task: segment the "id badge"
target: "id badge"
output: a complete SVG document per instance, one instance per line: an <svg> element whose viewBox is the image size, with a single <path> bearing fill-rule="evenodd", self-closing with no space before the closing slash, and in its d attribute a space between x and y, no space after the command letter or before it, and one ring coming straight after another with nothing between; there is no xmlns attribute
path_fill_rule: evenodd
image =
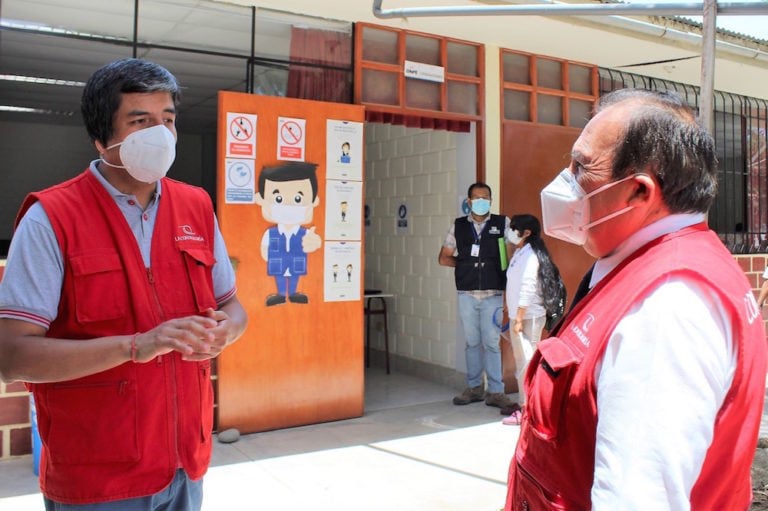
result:
<svg viewBox="0 0 768 511"><path fill-rule="evenodd" d="M479 257L480 249L480 245L478 244L473 244L471 248L471 256L474 257Z"/></svg>

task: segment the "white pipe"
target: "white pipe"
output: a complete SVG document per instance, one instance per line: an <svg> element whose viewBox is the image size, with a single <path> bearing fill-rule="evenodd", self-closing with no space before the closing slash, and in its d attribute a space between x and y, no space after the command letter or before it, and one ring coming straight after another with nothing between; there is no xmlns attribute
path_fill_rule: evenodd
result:
<svg viewBox="0 0 768 511"><path fill-rule="evenodd" d="M574 16L595 15L702 15L702 2L690 2L655 4L547 4L541 5L527 4L476 6L447 6L382 9L383 0L373 0L373 15L379 18L434 16L503 15ZM768 2L724 2L717 4L717 15L768 15Z"/></svg>
<svg viewBox="0 0 768 511"><path fill-rule="evenodd" d="M499 6L466 6L396 9L382 9L383 0L373 0L373 11L375 16L382 18L392 18L402 16L435 16L504 14L515 15L575 15L591 17L590 21L605 25L685 43L698 47L702 45L702 36L646 22L618 16L618 7L628 9L627 14L642 15L661 15L662 11L670 15L681 15L683 9L694 9L689 13L700 17L703 13L703 5L699 3L649 4L553 4L546 0L530 0L529 4L523 4ZM768 15L768 2L717 2L717 14L740 15L759 14ZM746 59L768 63L768 53L759 49L751 48L728 42L717 40L716 44L717 50ZM595 12L587 12L587 7Z"/></svg>

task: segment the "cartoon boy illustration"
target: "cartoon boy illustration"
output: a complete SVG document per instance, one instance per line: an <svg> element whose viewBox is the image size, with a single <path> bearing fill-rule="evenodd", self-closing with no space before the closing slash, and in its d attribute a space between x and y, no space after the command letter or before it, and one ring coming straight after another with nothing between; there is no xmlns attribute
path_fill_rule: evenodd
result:
<svg viewBox="0 0 768 511"><path fill-rule="evenodd" d="M349 142L344 142L341 147L342 152L339 161L342 163L349 163L351 162L351 158L350 153L351 146Z"/></svg>
<svg viewBox="0 0 768 511"><path fill-rule="evenodd" d="M346 217L348 206L348 201L341 201L340 203L341 221L344 222L346 221Z"/></svg>
<svg viewBox="0 0 768 511"><path fill-rule="evenodd" d="M276 224L265 231L261 243L261 255L267 263L267 274L275 277L277 293L269 295L266 300L267 307L287 302L306 304L309 300L306 294L297 291L300 276L307 274L307 254L316 251L321 247L322 239L315 231L315 227L302 227L312 222L314 209L320 203L317 193L316 164L303 162L288 162L272 167L265 167L259 177L259 190L255 198L256 204L261 205L263 219Z"/></svg>

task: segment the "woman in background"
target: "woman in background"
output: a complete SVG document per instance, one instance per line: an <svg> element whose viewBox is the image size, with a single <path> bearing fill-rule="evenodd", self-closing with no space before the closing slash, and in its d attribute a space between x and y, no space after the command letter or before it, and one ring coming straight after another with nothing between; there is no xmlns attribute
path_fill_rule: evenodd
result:
<svg viewBox="0 0 768 511"><path fill-rule="evenodd" d="M507 270L506 299L507 312L510 319L510 338L516 366L515 371L519 392L518 404L501 413L510 416L502 420L504 424L519 425L522 414L522 409L525 405L526 397L523 383L526 369L540 339L545 322L547 310L552 310L557 299L560 279L559 271L552 261L541 235L541 224L535 216L528 214L520 214L512 217L507 241L517 247L511 259Z"/></svg>

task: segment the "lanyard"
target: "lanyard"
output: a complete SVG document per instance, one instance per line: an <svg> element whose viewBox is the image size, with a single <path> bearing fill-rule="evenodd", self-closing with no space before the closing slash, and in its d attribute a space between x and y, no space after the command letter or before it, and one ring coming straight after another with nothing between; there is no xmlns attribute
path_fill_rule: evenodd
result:
<svg viewBox="0 0 768 511"><path fill-rule="evenodd" d="M479 244L483 232L487 224L488 219L487 221L480 225L482 225L482 229L481 227L479 235L477 231L476 225L474 222L470 222L471 224L471 231L473 235L475 242L475 244Z"/></svg>

